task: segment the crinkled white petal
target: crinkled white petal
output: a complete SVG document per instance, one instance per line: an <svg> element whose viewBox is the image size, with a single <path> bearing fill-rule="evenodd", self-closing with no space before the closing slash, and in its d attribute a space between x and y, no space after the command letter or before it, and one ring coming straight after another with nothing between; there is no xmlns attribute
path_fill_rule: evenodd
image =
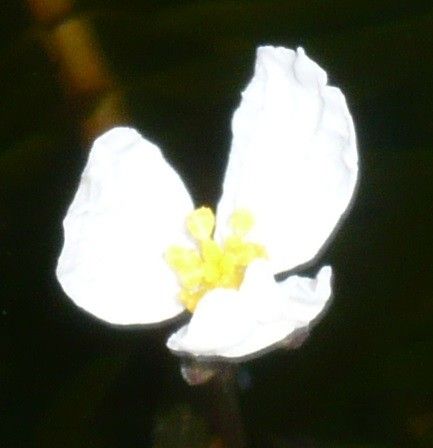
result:
<svg viewBox="0 0 433 448"><path fill-rule="evenodd" d="M274 281L270 265L263 261L256 261L248 267L243 284L239 291L227 289L217 289L209 292L199 303L189 323L176 332L169 338L167 345L172 351L197 356L204 356L234 358L242 358L263 350L283 340L297 328L308 325L310 320L316 317L323 308L331 293L330 278L331 272L329 267L323 267L315 279L297 277L290 277L282 285Z"/></svg>
<svg viewBox="0 0 433 448"><path fill-rule="evenodd" d="M214 355L224 353L232 347L243 343L243 341L251 339L254 325L254 321L250 319L244 304L240 299L239 294L236 290L219 288L211 291L204 296L198 304L190 322L169 338L168 347L173 350L189 352L193 354Z"/></svg>
<svg viewBox="0 0 433 448"><path fill-rule="evenodd" d="M284 297L290 298L286 303L286 309L287 315L291 317L296 328L305 327L323 311L332 293L331 283L332 279L332 268L329 266L323 266L314 279L295 275L289 277L284 281L276 283Z"/></svg>
<svg viewBox="0 0 433 448"><path fill-rule="evenodd" d="M271 260L273 273L282 272L313 259L330 235L350 202L357 179L357 152L354 125L343 94L338 88L328 86L326 72L304 54L303 48L295 51L279 47L259 47L254 76L243 94L241 103L234 115L232 125L233 139L223 186L223 192L218 208L217 234L222 238L226 234L228 218L235 209L244 208L249 209L255 217L255 226L249 236L251 240L264 244Z"/></svg>
<svg viewBox="0 0 433 448"><path fill-rule="evenodd" d="M173 317L183 311L183 307L176 298L179 288L175 275L164 260L164 253L170 244L188 245L184 227L185 217L193 208L192 201L181 179L164 159L159 149L131 128L114 128L97 139L92 148L76 194L64 220L64 246L58 261L57 276L65 292L76 304L97 317L114 324L145 324L159 322Z"/></svg>

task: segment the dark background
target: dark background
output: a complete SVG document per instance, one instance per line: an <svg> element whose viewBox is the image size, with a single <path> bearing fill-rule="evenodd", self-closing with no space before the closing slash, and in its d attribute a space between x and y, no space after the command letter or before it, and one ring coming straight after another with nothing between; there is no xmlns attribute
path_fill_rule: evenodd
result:
<svg viewBox="0 0 433 448"><path fill-rule="evenodd" d="M148 137L161 145L173 165L182 173L197 202L216 202L230 140L230 120L241 91L252 74L255 46L265 43L295 47L300 45L329 72L331 83L343 88L354 116L359 143L361 179L354 207L335 239L313 269L328 261L335 268L335 292L333 305L301 349L291 352L276 352L244 364L240 375L241 403L251 446L288 447L433 447L433 298L432 285L433 183L433 5L431 1L346 0L217 1L76 0L73 13L88 21L122 91L133 123ZM6 0L0 7L0 236L1 294L0 325L5 331L0 371L2 385L1 438L7 447L210 447L204 411L206 389L186 386L178 373L178 360L169 354L163 343L173 327L158 329L117 329L101 323L75 308L63 294L52 274L62 242L61 221L74 192L86 155L77 120L72 114L57 68L38 39L34 21L23 1Z"/></svg>

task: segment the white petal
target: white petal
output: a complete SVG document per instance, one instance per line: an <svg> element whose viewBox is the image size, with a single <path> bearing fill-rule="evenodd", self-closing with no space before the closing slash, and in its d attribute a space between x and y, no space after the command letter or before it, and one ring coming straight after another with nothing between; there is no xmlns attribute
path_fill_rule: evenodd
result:
<svg viewBox="0 0 433 448"><path fill-rule="evenodd" d="M185 352L193 355L216 356L224 356L225 352L251 338L254 322L247 313L237 291L233 289L215 289L206 294L198 304L190 322L175 333L169 338L167 345L172 351Z"/></svg>
<svg viewBox="0 0 433 448"><path fill-rule="evenodd" d="M297 328L306 326L322 312L331 296L332 289L331 288L332 270L330 266L323 266L314 279L297 276L290 276L284 281L277 284L286 300L286 313L294 323L295 327Z"/></svg>
<svg viewBox="0 0 433 448"><path fill-rule="evenodd" d="M159 149L131 128L114 128L97 139L92 148L77 191L64 221L65 243L57 265L57 277L67 295L79 306L99 318L115 324L132 324L155 323L171 318L184 310L176 297L179 288L174 274L164 261L163 254L170 244L187 244L183 223L186 215L193 209L192 201L183 183L177 174L164 159Z"/></svg>
<svg viewBox="0 0 433 448"><path fill-rule="evenodd" d="M257 322L266 324L287 319L286 310L286 298L281 293L278 283L275 281L269 261L258 259L251 263L246 270L244 279L240 289L242 300L249 315L253 315Z"/></svg>
<svg viewBox="0 0 433 448"><path fill-rule="evenodd" d="M316 279L311 279L292 276L281 285L275 282L268 262L256 261L249 266L243 283L239 291L219 289L210 292L200 301L190 322L175 333L168 339L167 346L174 352L186 353L193 356L209 356L231 358L244 358L271 347L289 336L296 328L308 325L307 317L313 319L322 309L330 294L330 268L326 267L321 270Z"/></svg>
<svg viewBox="0 0 433 448"><path fill-rule="evenodd" d="M224 236L228 218L234 209L247 208L254 214L256 224L249 237L265 245L273 265L273 273L285 271L310 260L315 256L328 238L350 202L356 184L357 172L357 153L354 126L344 96L338 88L326 86L327 74L300 49L296 52L284 48L262 47L258 49L254 78L243 93L241 103L234 115L232 124L233 140L223 187L223 194L218 207L218 219L217 232L220 238Z"/></svg>

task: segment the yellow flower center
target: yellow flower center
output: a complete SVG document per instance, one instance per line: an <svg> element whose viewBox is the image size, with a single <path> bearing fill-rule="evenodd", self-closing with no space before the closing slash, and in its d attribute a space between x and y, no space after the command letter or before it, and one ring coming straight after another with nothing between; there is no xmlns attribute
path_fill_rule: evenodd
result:
<svg viewBox="0 0 433 448"><path fill-rule="evenodd" d="M192 249L176 246L169 247L165 255L167 263L177 274L181 287L179 298L187 309L193 312L197 304L206 292L215 288L239 288L243 280L246 268L254 259L266 257L266 252L263 246L245 240L245 237L254 225L254 220L251 214L245 210L234 211L229 222L232 233L220 245L212 238L215 225L215 216L211 209L203 206L193 211L187 218L186 223L189 232L196 242L197 248Z"/></svg>

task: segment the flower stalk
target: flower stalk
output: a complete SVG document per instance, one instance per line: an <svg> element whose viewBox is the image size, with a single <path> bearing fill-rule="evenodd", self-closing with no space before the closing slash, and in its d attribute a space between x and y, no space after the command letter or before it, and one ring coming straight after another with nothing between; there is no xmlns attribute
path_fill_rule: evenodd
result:
<svg viewBox="0 0 433 448"><path fill-rule="evenodd" d="M227 363L220 366L217 372L209 382L205 386L207 390L206 396L209 412L209 418L213 431L220 437L224 447L231 448L244 448L247 446L246 441L246 434L240 406L237 379L237 369L236 365Z"/></svg>

